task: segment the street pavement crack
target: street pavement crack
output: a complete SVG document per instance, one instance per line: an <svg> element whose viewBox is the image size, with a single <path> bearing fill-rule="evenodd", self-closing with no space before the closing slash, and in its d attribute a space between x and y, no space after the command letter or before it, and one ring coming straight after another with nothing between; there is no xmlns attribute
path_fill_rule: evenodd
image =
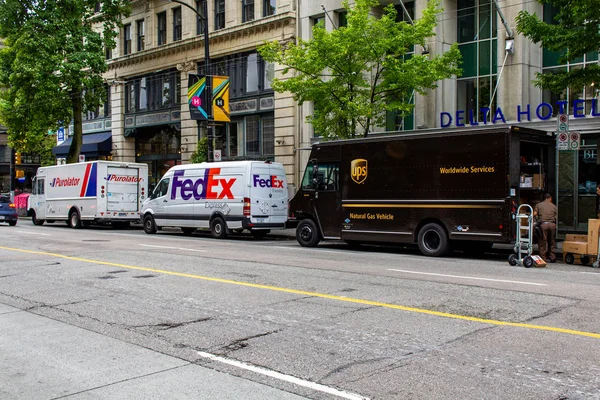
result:
<svg viewBox="0 0 600 400"><path fill-rule="evenodd" d="M157 328L157 330L167 330L180 327L185 326L196 323L212 320L212 317L206 317L208 318L203 318L190 321L179 322L177 323L171 322L155 324L141 325L134 325L129 327L136 329L139 328Z"/></svg>
<svg viewBox="0 0 600 400"><path fill-rule="evenodd" d="M246 337L245 338L237 339L233 341L227 345L221 347L222 353L218 354L222 356L228 355L232 352L242 349L248 346L248 341L254 339L267 336L273 334L277 333L281 331L281 328L276 330L267 332L259 334Z"/></svg>

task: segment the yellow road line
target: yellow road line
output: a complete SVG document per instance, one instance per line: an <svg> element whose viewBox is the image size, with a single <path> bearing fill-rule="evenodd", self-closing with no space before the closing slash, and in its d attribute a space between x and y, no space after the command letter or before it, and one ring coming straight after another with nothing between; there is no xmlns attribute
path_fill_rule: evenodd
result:
<svg viewBox="0 0 600 400"><path fill-rule="evenodd" d="M0 249L11 251L33 254L51 256L81 262L98 264L143 271L215 282L275 291L327 299L352 303L425 314L441 317L463 320L499 326L507 326L563 333L600 339L600 333L587 332L556 327L503 321L479 318L462 315L404 306L400 305L334 295L260 284L198 275L150 268L129 265L105 261L88 259L63 255L64 254L27 250L0 246Z"/></svg>

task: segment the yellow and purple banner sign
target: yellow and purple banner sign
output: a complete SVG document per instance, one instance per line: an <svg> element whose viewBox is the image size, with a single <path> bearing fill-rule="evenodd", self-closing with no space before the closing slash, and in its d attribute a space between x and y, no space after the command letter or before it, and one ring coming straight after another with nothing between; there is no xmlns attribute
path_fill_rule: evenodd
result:
<svg viewBox="0 0 600 400"><path fill-rule="evenodd" d="M213 118L214 121L226 122L230 122L229 93L230 81L228 76L211 76L212 80L212 96Z"/></svg>

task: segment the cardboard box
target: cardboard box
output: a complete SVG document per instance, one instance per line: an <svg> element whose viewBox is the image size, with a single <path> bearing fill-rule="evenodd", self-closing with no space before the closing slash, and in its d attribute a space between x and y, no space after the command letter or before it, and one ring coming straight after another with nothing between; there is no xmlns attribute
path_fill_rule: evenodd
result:
<svg viewBox="0 0 600 400"><path fill-rule="evenodd" d="M521 188L532 188L533 186L533 177L531 176L521 176L521 180L520 185Z"/></svg>
<svg viewBox="0 0 600 400"><path fill-rule="evenodd" d="M533 177L533 187L536 188L544 188L545 186L545 178L544 174L534 174Z"/></svg>
<svg viewBox="0 0 600 400"><path fill-rule="evenodd" d="M562 246L562 250L563 254L569 253L576 254L589 254L588 251L588 243L586 242L577 242L565 241Z"/></svg>
<svg viewBox="0 0 600 400"><path fill-rule="evenodd" d="M532 255L532 257L534 261L534 267L539 267L537 268L546 267L547 265L547 264L543 259L543 258L538 255Z"/></svg>
<svg viewBox="0 0 600 400"><path fill-rule="evenodd" d="M588 254L598 254L598 241L600 225L600 219L588 219Z"/></svg>
<svg viewBox="0 0 600 400"><path fill-rule="evenodd" d="M565 241L572 242L588 242L588 235L571 234L567 234L565 238Z"/></svg>

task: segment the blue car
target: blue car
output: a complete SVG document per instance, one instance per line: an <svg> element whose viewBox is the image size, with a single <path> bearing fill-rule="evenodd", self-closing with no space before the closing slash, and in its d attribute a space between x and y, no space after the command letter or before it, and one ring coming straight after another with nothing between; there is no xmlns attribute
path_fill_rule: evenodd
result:
<svg viewBox="0 0 600 400"><path fill-rule="evenodd" d="M14 203L11 203L10 198L5 196L0 196L0 222L7 222L11 226L15 226L18 220L18 216L15 205Z"/></svg>

